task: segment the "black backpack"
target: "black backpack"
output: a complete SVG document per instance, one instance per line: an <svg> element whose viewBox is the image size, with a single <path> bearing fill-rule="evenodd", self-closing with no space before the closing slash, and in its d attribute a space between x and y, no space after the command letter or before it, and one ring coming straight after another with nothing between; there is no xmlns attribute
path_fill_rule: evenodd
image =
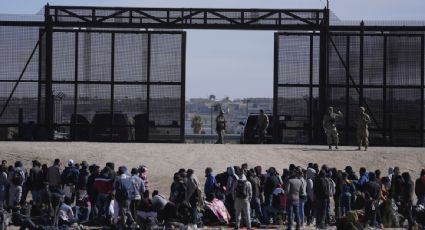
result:
<svg viewBox="0 0 425 230"><path fill-rule="evenodd" d="M78 177L77 174L73 169L69 168L63 173L65 173L64 178L64 184L71 184L75 185L78 181Z"/></svg>
<svg viewBox="0 0 425 230"><path fill-rule="evenodd" d="M18 185L22 185L24 181L24 179L23 175L22 170L18 169L14 171L13 175L12 180L11 180L13 184Z"/></svg>
<svg viewBox="0 0 425 230"><path fill-rule="evenodd" d="M242 199L246 199L248 196L247 188L247 184L245 180L237 180L237 183L235 191L236 197Z"/></svg>

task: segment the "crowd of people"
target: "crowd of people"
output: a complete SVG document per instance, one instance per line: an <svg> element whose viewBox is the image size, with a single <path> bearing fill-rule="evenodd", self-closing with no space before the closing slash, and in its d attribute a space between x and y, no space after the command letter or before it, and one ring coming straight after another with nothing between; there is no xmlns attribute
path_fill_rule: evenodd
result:
<svg viewBox="0 0 425 230"><path fill-rule="evenodd" d="M349 166L342 170L310 163L304 167L291 165L283 170L281 176L273 166L263 172L261 166L250 167L246 164L228 167L226 171L214 174L213 169L209 167L205 169L205 184L201 185L193 169L180 169L174 175L168 198L155 190L151 193L149 188L147 167L142 165L136 168L129 169L125 166L119 166L116 171L114 163L108 163L102 168L95 164L90 165L84 161L79 164L70 159L63 168L60 160L56 159L50 167L34 159L31 168L27 170L19 160L12 165L3 160L0 166L0 202L2 217L10 213L13 224L21 226L21 229L38 229L38 226L67 226L84 225L111 226L123 229L152 229L156 226L186 226L190 225L231 226L237 229L243 226L248 228L275 225L286 225L288 229L299 229L303 226L315 226L319 228L325 228L330 225L336 225L338 229L361 229L367 226L377 228L406 226L411 230L415 225L424 228L425 182L425 168L414 183L408 171L401 173L399 167L389 168L387 175L383 175L380 170L368 171L364 168L360 168L357 174L353 168ZM7 218L1 218L4 223Z"/></svg>

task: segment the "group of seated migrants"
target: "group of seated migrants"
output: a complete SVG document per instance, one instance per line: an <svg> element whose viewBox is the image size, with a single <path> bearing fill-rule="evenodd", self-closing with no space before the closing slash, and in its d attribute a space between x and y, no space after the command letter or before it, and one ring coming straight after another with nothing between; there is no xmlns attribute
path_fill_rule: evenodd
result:
<svg viewBox="0 0 425 230"><path fill-rule="evenodd" d="M151 193L149 189L147 166L142 166L130 169L123 165L116 169L114 163L108 163L103 167L85 162L77 163L70 159L63 168L60 160L56 159L51 167L34 160L29 171L20 160L9 166L5 159L0 166L0 198L2 227L12 224L25 229L39 229L45 226L55 227L96 226L123 229L149 229L180 228L186 226L224 226L236 228L247 227L267 228L276 225L299 229L304 226L323 228L333 225L338 229L362 229L366 227L379 228L390 227L425 228L425 169L420 172L418 179L414 183L409 172L401 172L398 167L390 167L384 176L380 170L370 171L362 167L357 174L350 165L343 170L313 163L309 163L305 168L291 164L288 168L284 168L281 176L274 167L270 167L264 173L261 166L250 167L245 163L240 166L228 166L226 171L215 174L210 166L205 169L205 184L201 185L193 169L180 169L174 175L168 197L156 190Z"/></svg>

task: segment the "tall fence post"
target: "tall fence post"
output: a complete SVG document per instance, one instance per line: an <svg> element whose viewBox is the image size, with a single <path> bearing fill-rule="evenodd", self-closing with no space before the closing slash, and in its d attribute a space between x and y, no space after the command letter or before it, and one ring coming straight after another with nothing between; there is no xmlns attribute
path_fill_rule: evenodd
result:
<svg viewBox="0 0 425 230"><path fill-rule="evenodd" d="M45 7L45 48L45 80L46 84L45 91L45 122L47 138L48 140L52 140L54 137L53 116L54 100L52 90L52 51L53 33L52 20L50 16L50 9L49 4L46 4Z"/></svg>
<svg viewBox="0 0 425 230"><path fill-rule="evenodd" d="M328 87L328 82L329 48L329 9L325 8L324 11L324 15L323 20L321 24L320 35L320 51L319 74L319 103L320 121L323 119L323 117L327 110L328 104L328 94L329 96ZM325 139L323 135L319 135L320 138L319 143L324 143ZM318 133L322 133L322 123L320 122L319 127L320 127Z"/></svg>

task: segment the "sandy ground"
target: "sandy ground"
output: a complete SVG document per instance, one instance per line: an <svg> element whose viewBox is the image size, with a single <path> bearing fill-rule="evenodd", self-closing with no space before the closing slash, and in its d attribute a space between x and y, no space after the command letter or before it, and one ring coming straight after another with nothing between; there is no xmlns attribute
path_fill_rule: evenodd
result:
<svg viewBox="0 0 425 230"><path fill-rule="evenodd" d="M32 160L37 159L50 166L55 158L59 158L65 163L69 158L79 163L83 160L103 166L109 161L114 162L116 166L125 165L129 168L136 167L143 164L148 167L150 191L157 189L162 193L168 195L174 172L181 168L193 168L202 185L204 181L204 171L207 166L212 167L215 173L224 171L227 166L240 165L246 161L250 167L261 165L265 169L273 165L280 172L291 163L305 167L309 162L313 162L343 169L347 165L352 165L356 172L362 165L371 170L379 169L386 175L388 166L399 166L401 170L410 172L413 178L417 178L421 169L425 167L425 148L372 147L367 151L355 151L355 147L343 146L338 150L328 151L326 146L275 145L237 145L227 144L223 145L201 144L147 144L125 143L99 143L77 142L0 142L0 159L6 159L9 163L19 160L23 161L26 167L30 167Z"/></svg>

